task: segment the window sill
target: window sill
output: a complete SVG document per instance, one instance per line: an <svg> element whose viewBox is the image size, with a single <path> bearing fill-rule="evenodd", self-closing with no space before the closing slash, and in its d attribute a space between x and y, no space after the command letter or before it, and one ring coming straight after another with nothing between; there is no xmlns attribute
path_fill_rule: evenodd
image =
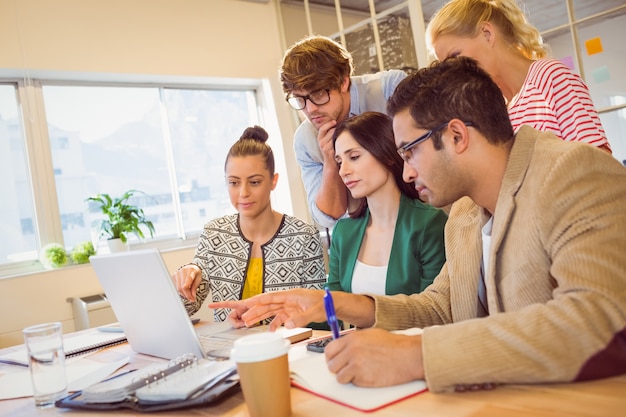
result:
<svg viewBox="0 0 626 417"><path fill-rule="evenodd" d="M70 259L67 264L59 268L50 269L46 269L39 260L29 260L27 261L13 262L0 265L0 279L18 278L21 276L44 273L50 271L56 271L64 269L83 266L88 264L73 264ZM153 249L157 249L161 252L169 252L169 251L193 248L197 245L198 235L187 239L171 239L151 240L142 242L134 241L130 243L130 250ZM98 250L101 253L109 253L105 243L104 245L99 245Z"/></svg>

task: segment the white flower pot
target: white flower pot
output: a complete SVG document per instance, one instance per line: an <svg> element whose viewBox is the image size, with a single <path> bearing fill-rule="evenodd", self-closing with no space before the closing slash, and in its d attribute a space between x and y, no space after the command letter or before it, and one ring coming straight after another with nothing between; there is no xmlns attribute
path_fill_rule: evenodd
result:
<svg viewBox="0 0 626 417"><path fill-rule="evenodd" d="M107 245L111 253L127 251L129 250L129 246L128 243L124 243L121 239L117 238L115 239L108 239L107 241Z"/></svg>

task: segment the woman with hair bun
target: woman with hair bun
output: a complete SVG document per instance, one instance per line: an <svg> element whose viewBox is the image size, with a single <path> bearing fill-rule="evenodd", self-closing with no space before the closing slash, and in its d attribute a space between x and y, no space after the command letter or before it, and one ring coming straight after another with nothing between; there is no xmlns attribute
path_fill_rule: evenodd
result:
<svg viewBox="0 0 626 417"><path fill-rule="evenodd" d="M268 134L262 127L254 126L246 129L239 140L230 148L225 161L225 177L231 203L238 213L224 216L207 223L201 236L192 262L181 267L173 276L176 287L182 298L189 315L195 314L200 308L210 292L213 301L240 300L265 292L297 288L321 289L325 284L326 276L319 231L312 226L294 217L277 212L271 206L270 195L278 181L272 149L267 143ZM224 309L215 309L214 314L215 321L226 321L228 311Z"/></svg>
<svg viewBox="0 0 626 417"><path fill-rule="evenodd" d="M451 0L435 13L426 29L427 42L437 59L441 60L453 56L461 55L475 59L499 87L507 101L509 117L516 132L522 124L527 124L539 130L552 132L563 140L585 142L611 152L609 144L598 114L584 81L560 61L548 57L548 50L537 29L530 24L515 0Z"/></svg>

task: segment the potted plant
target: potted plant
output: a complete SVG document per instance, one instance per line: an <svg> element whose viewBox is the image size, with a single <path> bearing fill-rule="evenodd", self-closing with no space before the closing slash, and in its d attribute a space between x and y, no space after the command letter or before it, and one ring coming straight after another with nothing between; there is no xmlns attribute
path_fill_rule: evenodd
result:
<svg viewBox="0 0 626 417"><path fill-rule="evenodd" d="M40 260L46 269L59 268L64 265L68 263L68 257L65 248L61 244L55 243L50 243L42 248L41 253Z"/></svg>
<svg viewBox="0 0 626 417"><path fill-rule="evenodd" d="M89 262L89 257L95 254L95 249L91 241L85 241L76 245L73 249L71 253L71 258L75 264L83 264Z"/></svg>
<svg viewBox="0 0 626 417"><path fill-rule="evenodd" d="M127 250L127 236L130 232L142 240L145 236L143 231L140 226L144 226L149 231L151 238L154 233L154 226L152 222L146 218L143 209L128 203L128 200L137 193L143 193L137 190L129 190L118 198L113 198L108 194L102 193L93 197L89 197L86 201L94 203L106 217L100 224L100 236L106 236L110 251ZM122 248L119 247L121 243Z"/></svg>

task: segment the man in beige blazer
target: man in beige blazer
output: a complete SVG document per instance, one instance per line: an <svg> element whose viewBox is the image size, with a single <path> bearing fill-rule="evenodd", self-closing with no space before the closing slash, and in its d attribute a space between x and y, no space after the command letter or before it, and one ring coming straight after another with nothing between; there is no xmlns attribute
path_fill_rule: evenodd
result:
<svg viewBox="0 0 626 417"><path fill-rule="evenodd" d="M581 381L626 373L626 169L610 155L589 145L567 142L525 126L514 135L500 89L470 58L452 58L415 73L399 84L387 107L393 118L396 146L405 160L404 179L414 183L424 200L439 207L455 202L445 227L446 263L432 285L420 294L382 297L333 292L338 317L359 327L374 328L351 333L327 345L325 353L329 369L337 375L338 382L369 386L391 385L424 378L432 392L484 389L507 383L539 383ZM267 294L231 305L231 321L241 327L275 315L273 325L300 326L325 319L321 291L295 291ZM423 328L423 334L411 336L389 333L390 329Z"/></svg>

